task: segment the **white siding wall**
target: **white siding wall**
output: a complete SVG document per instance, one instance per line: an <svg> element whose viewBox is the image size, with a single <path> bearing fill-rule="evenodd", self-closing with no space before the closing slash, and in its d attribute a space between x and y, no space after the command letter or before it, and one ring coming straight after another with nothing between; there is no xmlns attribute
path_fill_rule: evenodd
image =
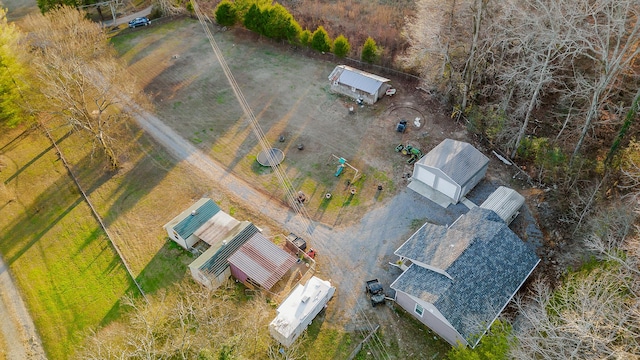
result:
<svg viewBox="0 0 640 360"><path fill-rule="evenodd" d="M370 105L375 103L377 99L374 95L368 94L353 88L340 84L332 84L331 87L332 91L348 96L354 99L361 98L363 99L365 103L370 104Z"/></svg>
<svg viewBox="0 0 640 360"><path fill-rule="evenodd" d="M217 277L209 276L203 272L196 268L190 268L193 279L197 282L212 290L214 290L221 286L231 275L230 269L229 267L222 273Z"/></svg>
<svg viewBox="0 0 640 360"><path fill-rule="evenodd" d="M433 173L430 169L419 166L415 166L415 172L413 177L418 180L426 184L426 185L433 186L435 183L436 174Z"/></svg>
<svg viewBox="0 0 640 360"><path fill-rule="evenodd" d="M431 304L424 302L420 304L424 309L422 317L415 312L415 306L418 302L414 298L403 292L397 291L396 294L396 302L410 314L435 332L452 345L457 345L458 342L467 345L466 340L446 321L435 307Z"/></svg>
<svg viewBox="0 0 640 360"><path fill-rule="evenodd" d="M169 238L175 242L179 245L187 250L189 249L188 242L184 239L176 232L170 227L164 227L167 232Z"/></svg>
<svg viewBox="0 0 640 360"><path fill-rule="evenodd" d="M448 197L455 203L459 202L462 191L461 187L452 180L439 169L417 163L414 167L413 178L429 186Z"/></svg>

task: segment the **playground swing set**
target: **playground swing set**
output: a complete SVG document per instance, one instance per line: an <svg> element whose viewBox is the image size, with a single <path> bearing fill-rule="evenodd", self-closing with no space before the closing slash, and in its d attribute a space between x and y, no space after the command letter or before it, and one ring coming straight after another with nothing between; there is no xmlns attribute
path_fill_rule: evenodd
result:
<svg viewBox="0 0 640 360"><path fill-rule="evenodd" d="M343 172L345 167L349 167L354 170L355 174L350 182L350 184L352 184L359 178L360 174L359 170L348 163L345 158L336 156L337 155L332 154L332 156L338 160L338 167L337 165L336 171L334 175L335 177L339 177Z"/></svg>

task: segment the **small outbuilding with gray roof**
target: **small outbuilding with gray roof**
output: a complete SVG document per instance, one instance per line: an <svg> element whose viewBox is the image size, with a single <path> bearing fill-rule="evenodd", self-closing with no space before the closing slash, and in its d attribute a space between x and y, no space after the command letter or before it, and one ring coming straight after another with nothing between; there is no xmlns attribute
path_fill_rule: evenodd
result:
<svg viewBox="0 0 640 360"><path fill-rule="evenodd" d="M390 286L395 290L395 301L408 312L453 345L460 343L474 347L534 270L540 261L533 250L508 228L507 224L492 210L475 207L448 227L426 223L394 252L401 258L398 263L403 272Z"/></svg>
<svg viewBox="0 0 640 360"><path fill-rule="evenodd" d="M380 99L391 86L388 83L389 79L344 65L337 65L329 76L332 91L345 95L357 100L360 99L369 104L373 104Z"/></svg>
<svg viewBox="0 0 640 360"><path fill-rule="evenodd" d="M445 139L415 163L412 177L408 187L444 207L452 204L456 204L483 179L488 167L489 159L470 144L450 139Z"/></svg>
<svg viewBox="0 0 640 360"><path fill-rule="evenodd" d="M507 224L510 224L517 216L521 207L522 207L525 201L525 198L515 190L500 185L479 207L492 210L498 214Z"/></svg>

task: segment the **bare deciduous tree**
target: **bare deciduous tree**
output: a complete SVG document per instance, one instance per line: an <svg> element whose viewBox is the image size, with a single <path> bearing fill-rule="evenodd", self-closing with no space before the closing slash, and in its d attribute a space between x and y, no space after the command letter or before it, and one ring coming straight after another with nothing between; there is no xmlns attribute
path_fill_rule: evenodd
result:
<svg viewBox="0 0 640 360"><path fill-rule="evenodd" d="M586 136L600 116L605 104L610 101L610 97L616 88L616 82L620 81L620 76L628 72L640 53L640 48L637 42L640 35L640 4L635 0L605 0L594 3L588 0L582 0L572 3L568 10L574 10L571 14L569 25L572 26L578 41L584 49L581 53L582 58L589 61L588 69L592 70L590 76L575 76L578 87L582 90L575 95L585 100L586 106L583 115L584 120L572 156L572 160L578 155Z"/></svg>
<svg viewBox="0 0 640 360"><path fill-rule="evenodd" d="M134 93L134 83L126 73L125 69L115 57L115 53L99 25L85 19L82 13L73 8L63 7L51 11L44 15L30 16L25 23L30 33L29 41L32 51L32 67L34 76L38 82L37 87L45 100L32 104L38 112L63 120L75 129L88 134L93 144L104 152L112 169L119 167L119 153L126 124L131 117L124 110L121 103L123 97L130 98Z"/></svg>
<svg viewBox="0 0 640 360"><path fill-rule="evenodd" d="M111 324L106 328L93 333L79 357L93 359L111 359L126 358L159 359L230 358L252 359L279 356L281 346L268 334L268 324L275 315L275 311L261 294L256 293L246 302L239 300L232 281L228 283L229 287L211 291L188 279L168 291L153 296L147 304L141 299L126 298L123 302L129 310L126 320L121 323ZM284 351L290 359L300 358L301 351L295 344Z"/></svg>
<svg viewBox="0 0 640 360"><path fill-rule="evenodd" d="M592 250L602 262L589 269L571 274L553 291L545 283L537 282L533 288L533 293L528 299L520 298L516 301L518 317L514 325L514 333L518 344L512 349L511 356L518 359L632 359L640 357L640 248L638 228L632 224L637 220L637 214L629 210L629 204L617 204L617 206L601 212L590 222L592 231L585 241L586 247Z"/></svg>
<svg viewBox="0 0 640 360"><path fill-rule="evenodd" d="M400 58L403 65L419 72L426 79L430 86L443 86L442 91L447 92L455 89L462 82L462 72L469 54L468 50L470 37L468 24L472 21L473 16L472 7L474 0L449 0L445 2L430 0L417 1L416 16L408 19L403 35L410 44L405 55Z"/></svg>

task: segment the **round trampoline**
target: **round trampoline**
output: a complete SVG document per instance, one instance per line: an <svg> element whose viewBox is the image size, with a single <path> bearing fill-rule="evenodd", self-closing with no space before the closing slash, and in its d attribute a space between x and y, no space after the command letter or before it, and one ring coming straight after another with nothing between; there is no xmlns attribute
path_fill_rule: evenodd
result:
<svg viewBox="0 0 640 360"><path fill-rule="evenodd" d="M278 165L283 161L285 156L282 150L275 148L270 149L261 151L257 157L257 162L263 166L274 166Z"/></svg>

